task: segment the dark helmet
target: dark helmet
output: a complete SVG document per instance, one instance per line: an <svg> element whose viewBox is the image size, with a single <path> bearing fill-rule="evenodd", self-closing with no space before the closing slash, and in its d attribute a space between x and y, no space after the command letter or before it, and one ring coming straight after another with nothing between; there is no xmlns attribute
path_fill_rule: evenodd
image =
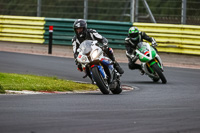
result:
<svg viewBox="0 0 200 133"><path fill-rule="evenodd" d="M133 27L130 28L128 34L128 35L131 39L133 41L138 41L139 39L139 32L138 28L133 26Z"/></svg>
<svg viewBox="0 0 200 133"><path fill-rule="evenodd" d="M82 19L79 19L75 21L73 25L74 31L78 37L84 38L86 35L87 29L87 25L86 21ZM80 28L81 26L83 28L82 32L78 33L77 34L76 28Z"/></svg>

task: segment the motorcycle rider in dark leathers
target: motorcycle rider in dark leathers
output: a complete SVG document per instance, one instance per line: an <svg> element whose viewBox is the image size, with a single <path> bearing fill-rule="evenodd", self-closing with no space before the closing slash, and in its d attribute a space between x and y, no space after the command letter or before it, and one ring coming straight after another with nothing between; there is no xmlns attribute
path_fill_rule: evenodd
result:
<svg viewBox="0 0 200 133"><path fill-rule="evenodd" d="M115 59L112 48L109 48L108 45L108 40L104 37L99 34L96 30L92 29L87 29L87 25L86 21L82 19L79 19L74 22L73 27L74 31L76 34L73 38L72 40L73 50L75 61L79 71L83 71L80 63L77 62L76 59L79 53L77 50L82 42L86 40L97 40L99 44L100 43L103 44L102 49L106 54L112 61L116 70L121 74L125 73L124 72L124 71L119 65ZM86 76L84 76L84 78L88 76L92 79L90 73L88 69L86 67Z"/></svg>
<svg viewBox="0 0 200 133"><path fill-rule="evenodd" d="M137 27L133 26L130 29L129 27L128 36L129 37L125 38L126 55L128 59L129 63L128 64L129 69L134 70L134 69L138 69L140 70L142 75L144 74L144 70L143 72L141 65L134 63L137 61L138 57L137 58L136 53L135 51L137 47L138 43L143 42L143 40L146 40L152 43L152 46L157 50L155 47L157 46L157 44L154 38L152 37L150 37L144 32L139 31L139 29Z"/></svg>

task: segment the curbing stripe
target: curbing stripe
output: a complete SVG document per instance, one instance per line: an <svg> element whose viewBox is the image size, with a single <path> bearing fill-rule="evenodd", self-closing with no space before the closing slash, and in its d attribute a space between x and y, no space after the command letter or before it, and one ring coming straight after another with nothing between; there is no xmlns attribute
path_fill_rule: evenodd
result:
<svg viewBox="0 0 200 133"><path fill-rule="evenodd" d="M38 94L74 94L78 93L79 94L94 93L100 93L100 92L98 89L94 91L68 91L64 92L54 91L30 91L26 90L20 91L9 90L5 90L6 94L31 94L29 95ZM127 85L122 85L122 88L123 92L124 92L135 90L133 89L137 87L131 87ZM86 82L82 82L80 83L84 83Z"/></svg>

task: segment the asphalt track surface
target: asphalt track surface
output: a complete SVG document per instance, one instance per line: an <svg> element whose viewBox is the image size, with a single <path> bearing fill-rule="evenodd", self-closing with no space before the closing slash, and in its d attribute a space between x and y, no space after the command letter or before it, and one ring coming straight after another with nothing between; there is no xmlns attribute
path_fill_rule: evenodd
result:
<svg viewBox="0 0 200 133"><path fill-rule="evenodd" d="M164 68L165 72L164 73L168 81L167 85L160 82L154 83L146 76L141 76L139 71L133 71L129 70L126 63L122 63L121 65L125 71L124 75L120 78L123 85L127 85L135 87L134 91L123 92L119 95L103 95L99 92L94 93L74 94L22 95L0 95L0 133L67 133L65 132L74 133L137 133L200 133L200 69L191 69L166 67ZM73 59L49 56L44 56L24 54L4 52L0 52L0 72L18 73L25 74L31 74L47 76L56 76L60 78L79 81L90 82L90 80L81 78L84 74L77 71Z"/></svg>

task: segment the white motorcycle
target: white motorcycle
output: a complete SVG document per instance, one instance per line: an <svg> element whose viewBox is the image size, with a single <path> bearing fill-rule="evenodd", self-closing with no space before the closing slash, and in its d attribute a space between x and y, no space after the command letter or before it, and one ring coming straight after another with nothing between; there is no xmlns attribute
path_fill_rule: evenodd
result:
<svg viewBox="0 0 200 133"><path fill-rule="evenodd" d="M101 48L98 46L97 41L90 40L86 40L80 44L80 46L78 50L79 53L77 58L77 62L81 63L82 69L84 70L89 69L89 71L93 80L95 81L100 90L103 94L109 94L110 92L110 91L114 94L120 94L122 91L120 79L120 75L115 69L113 66L112 61L107 57L105 55Z"/></svg>

